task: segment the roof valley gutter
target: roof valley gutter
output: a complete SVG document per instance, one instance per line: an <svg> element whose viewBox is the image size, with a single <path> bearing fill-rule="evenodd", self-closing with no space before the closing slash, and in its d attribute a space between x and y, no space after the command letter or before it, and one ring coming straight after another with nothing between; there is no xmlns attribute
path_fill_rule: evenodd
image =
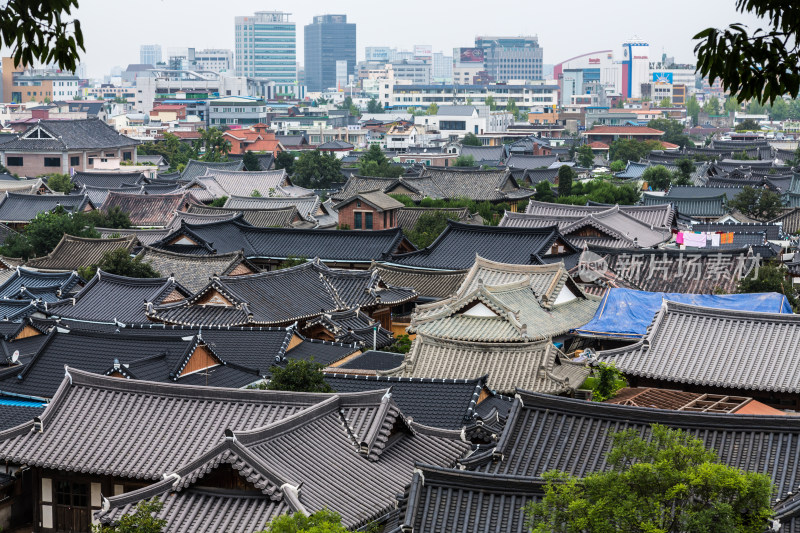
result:
<svg viewBox="0 0 800 533"><path fill-rule="evenodd" d="M12 397L34 401L47 404L50 402L50 399L28 395L27 395L0 390L0 397L5 396Z"/></svg>

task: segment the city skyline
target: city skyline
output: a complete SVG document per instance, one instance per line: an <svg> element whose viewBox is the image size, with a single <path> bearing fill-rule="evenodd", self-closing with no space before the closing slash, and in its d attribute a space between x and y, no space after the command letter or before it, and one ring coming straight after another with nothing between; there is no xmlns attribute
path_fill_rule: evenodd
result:
<svg viewBox="0 0 800 533"><path fill-rule="evenodd" d="M717 0L701 3L679 0L662 13L641 9L640 4L620 0L603 3L580 1L572 4L567 17L559 4L524 3L495 11L487 10L485 4L470 0L454 5L448 2L430 3L412 0L404 4L402 31L387 31L387 24L395 25L398 19L375 9L373 4L362 0L354 0L337 9L317 0L285 10L292 13L292 20L301 28L310 23L315 15L342 13L357 27L357 61L363 60L365 46L388 46L411 50L415 44L430 45L434 52L450 53L453 47L470 46L477 35L536 35L544 51L543 64L553 65L579 54L602 49L618 49L624 40L637 36L650 42L652 58L660 57L663 52L681 62L693 62L694 34L709 26L726 26L734 21L757 26L759 20L753 16L737 14L733 0ZM209 10L198 9L198 5L184 0L139 0L135 9L126 13L124 25L109 24L107 6L98 0L82 0L76 16L81 20L85 38L86 51L81 57L91 78L101 78L114 67L138 62L140 44L160 44L163 50L173 47L220 48L235 49L234 17L268 9L260 1L244 0L222 14ZM154 14L173 20L183 19L185 30L161 31L160 25L148 23ZM297 59L302 64L305 51L301 32L297 40Z"/></svg>

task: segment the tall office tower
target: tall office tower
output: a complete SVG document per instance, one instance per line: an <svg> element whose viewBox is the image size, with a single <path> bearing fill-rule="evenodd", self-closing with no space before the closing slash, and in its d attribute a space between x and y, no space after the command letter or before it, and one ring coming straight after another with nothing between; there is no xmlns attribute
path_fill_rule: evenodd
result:
<svg viewBox="0 0 800 533"><path fill-rule="evenodd" d="M346 61L347 67L347 76L355 74L356 52L356 24L347 22L347 15L329 14L314 16L313 23L305 26L305 61L304 65L306 85L309 91L317 92L337 86L337 61Z"/></svg>
<svg viewBox="0 0 800 533"><path fill-rule="evenodd" d="M453 56L447 56L441 52L433 53L432 68L432 76L435 81L439 82L452 83L453 77Z"/></svg>
<svg viewBox="0 0 800 533"><path fill-rule="evenodd" d="M235 20L235 37L236 75L263 80L270 80L280 85L293 85L297 83L296 46L296 25L288 19L291 14L277 11L260 11L251 16L237 16Z"/></svg>
<svg viewBox="0 0 800 533"><path fill-rule="evenodd" d="M162 50L160 45L140 45L140 64L147 64L155 66L158 63L162 61Z"/></svg>
<svg viewBox="0 0 800 533"><path fill-rule="evenodd" d="M482 49L485 68L488 75L498 82L506 82L512 80L542 80L542 49L539 45L537 36L505 37L478 36L475 40L475 47Z"/></svg>

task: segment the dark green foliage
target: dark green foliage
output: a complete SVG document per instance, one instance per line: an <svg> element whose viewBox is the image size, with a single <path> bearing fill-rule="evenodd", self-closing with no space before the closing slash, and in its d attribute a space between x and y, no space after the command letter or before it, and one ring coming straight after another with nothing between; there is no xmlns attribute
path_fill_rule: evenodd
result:
<svg viewBox="0 0 800 533"><path fill-rule="evenodd" d="M214 207L224 207L225 203L226 203L228 198L227 196L222 196L224 197L217 198L212 201L209 205L209 206Z"/></svg>
<svg viewBox="0 0 800 533"><path fill-rule="evenodd" d="M461 141L462 146L482 146L481 141L477 137L477 136L472 133L467 133Z"/></svg>
<svg viewBox="0 0 800 533"><path fill-rule="evenodd" d="M202 137L194 143L194 151L197 153L203 153L202 160L208 162L223 162L228 160L227 154L230 152L231 144L223 135L223 131L215 127L209 127L211 128L198 130Z"/></svg>
<svg viewBox="0 0 800 533"><path fill-rule="evenodd" d="M287 151L283 151L278 153L275 160L275 168L279 170L282 169L286 169L287 173L291 175L293 171L293 167L295 162L295 153Z"/></svg>
<svg viewBox="0 0 800 533"><path fill-rule="evenodd" d="M594 153L589 145L584 144L579 147L576 151L577 158L577 162L580 167L587 168L592 168L594 161Z"/></svg>
<svg viewBox="0 0 800 533"><path fill-rule="evenodd" d="M663 119L654 119L648 122L648 127L650 127L664 132L664 134L661 138L662 141L678 145L682 148L688 146L692 147L694 146L688 136L684 132L684 125L677 121L672 119L661 118Z"/></svg>
<svg viewBox="0 0 800 533"><path fill-rule="evenodd" d="M79 50L85 51L80 21L73 18L72 12L73 8L78 8L78 0L50 0L46 2L27 0L9 0L0 7L0 34L4 47L9 49L16 65L33 66L38 63L47 65L54 64L66 71L75 71L79 61Z"/></svg>
<svg viewBox="0 0 800 533"><path fill-rule="evenodd" d="M323 153L318 150L310 150L303 152L293 165L292 181L295 185L315 189L324 189L329 187L333 183L342 180L341 169L341 161L331 153Z"/></svg>
<svg viewBox="0 0 800 533"><path fill-rule="evenodd" d="M653 191L660 191L667 190L674 180L674 174L662 165L655 165L646 169L642 175L642 180L646 182Z"/></svg>
<svg viewBox="0 0 800 533"><path fill-rule="evenodd" d="M379 101L373 98L368 101L367 106L367 112L373 114L379 114L384 113L384 109L381 105Z"/></svg>
<svg viewBox="0 0 800 533"><path fill-rule="evenodd" d="M137 258L132 258L129 252L123 248L119 248L104 253L100 262L92 265L83 267L79 269L79 274L85 279L91 279L96 273L98 269L113 274L135 278L157 278L161 277L160 273L153 268L151 263L143 261Z"/></svg>
<svg viewBox="0 0 800 533"><path fill-rule="evenodd" d="M359 169L358 174L362 176L396 178L403 174L404 170L402 166L393 165L383 153L381 149L377 144L372 144L360 159L358 165Z"/></svg>
<svg viewBox="0 0 800 533"><path fill-rule="evenodd" d="M71 235L81 237L99 238L100 234L94 230L93 226L84 213L71 214L62 207L58 207L51 212L44 212L37 215L24 229L20 238L13 238L0 248L0 254L11 257L22 257L26 259L35 256L46 255L52 251L65 233Z"/></svg>
<svg viewBox="0 0 800 533"><path fill-rule="evenodd" d="M149 142L142 144L137 147L137 153L144 155L162 155L170 164L169 171L173 172L183 168L191 159L198 159L198 154L193 146L187 143L182 142L177 136L165 131L163 139L155 142Z"/></svg>
<svg viewBox="0 0 800 533"><path fill-rule="evenodd" d="M261 170L259 159L254 152L247 150L242 158L244 167L245 170L253 172Z"/></svg>
<svg viewBox="0 0 800 533"><path fill-rule="evenodd" d="M161 533L167 526L167 520L156 517L163 507L163 503L156 498L150 500L142 500L137 504L133 513L127 514L121 517L117 525L113 526L105 526L97 524L92 525L92 533Z"/></svg>
<svg viewBox="0 0 800 533"><path fill-rule="evenodd" d="M627 382L621 371L612 364L600 363L592 370L595 380L592 387L592 400L602 402L612 398L616 395L619 390L627 386Z"/></svg>
<svg viewBox="0 0 800 533"><path fill-rule="evenodd" d="M28 240L24 234L14 232L8 235L2 246L0 246L0 254L6 257L19 258L26 260L34 256L34 251Z"/></svg>
<svg viewBox="0 0 800 533"><path fill-rule="evenodd" d="M347 533L347 529L341 525L341 516L337 513L328 509L324 509L307 516L301 512L296 512L290 515L282 515L273 519L266 525L266 529L262 533Z"/></svg>
<svg viewBox="0 0 800 533"><path fill-rule="evenodd" d="M251 192L250 197L262 197L262 194L256 189L255 189Z"/></svg>
<svg viewBox="0 0 800 533"><path fill-rule="evenodd" d="M690 180L691 176L695 171L696 167L693 160L689 157L683 157L678 159L675 163L678 168L682 183L676 183L677 184L687 184ZM685 181L687 183L683 183Z"/></svg>
<svg viewBox="0 0 800 533"><path fill-rule="evenodd" d="M484 105L488 106L491 111L497 110L496 109L496 104L492 96L488 95L485 99L484 101Z"/></svg>
<svg viewBox="0 0 800 533"><path fill-rule="evenodd" d="M128 213L124 212L119 206L113 206L106 210L95 210L82 214L90 224L95 227L103 228L126 229L131 227L131 222Z"/></svg>
<svg viewBox="0 0 800 533"><path fill-rule="evenodd" d="M405 354L409 352L411 347L412 342L407 334L402 334L395 338L394 343L383 349L385 350L383 351Z"/></svg>
<svg viewBox="0 0 800 533"><path fill-rule="evenodd" d="M559 197L566 197L571 195L572 193L573 180L577 178L577 175L573 169L566 165L562 165L558 171L558 193Z"/></svg>
<svg viewBox="0 0 800 533"><path fill-rule="evenodd" d="M307 257L302 257L290 256L277 265L276 270L284 269L293 267L301 265L307 262Z"/></svg>
<svg viewBox="0 0 800 533"><path fill-rule="evenodd" d="M699 41L695 48L698 73L709 78L710 84L719 78L725 90L742 102L753 99L762 102L773 101L788 93L795 99L800 91L800 42L797 37L800 32L800 4L781 0L736 0L736 10L742 13L749 12L764 19L764 25L751 32L742 23L734 23L724 29L708 28L695 35L694 39Z"/></svg>
<svg viewBox="0 0 800 533"><path fill-rule="evenodd" d="M45 176L48 188L54 192L58 192L68 194L73 190L74 184L68 174L60 174L56 173Z"/></svg>
<svg viewBox="0 0 800 533"><path fill-rule="evenodd" d="M783 203L779 194L765 189L758 189L751 187L744 187L740 193L732 200L728 202L728 208L738 210L749 217L761 220L769 220L779 216L783 208Z"/></svg>
<svg viewBox="0 0 800 533"><path fill-rule="evenodd" d="M300 392L321 392L326 393L334 391L324 379L322 371L323 365L314 362L313 358L309 360L289 360L285 367L273 366L271 380L266 384L266 389L271 390L278 390Z"/></svg>
<svg viewBox="0 0 800 533"><path fill-rule="evenodd" d="M451 213L443 211L430 211L422 214L415 225L412 230L406 233L406 237L418 248L425 248L431 244L447 226L449 220L457 220L457 217Z"/></svg>
<svg viewBox="0 0 800 533"><path fill-rule="evenodd" d="M761 129L760 125L755 120L751 119L747 119L735 126L735 131L739 132L742 131L760 131Z"/></svg>
<svg viewBox="0 0 800 533"><path fill-rule="evenodd" d="M695 95L692 95L687 101L686 106L687 116L691 117L693 125L699 125L699 115L701 108L699 103Z"/></svg>
<svg viewBox="0 0 800 533"><path fill-rule="evenodd" d="M737 293L758 293L773 292L783 294L791 305L795 313L800 312L800 308L797 295L792 284L791 280L787 278L787 271L779 262L768 262L759 266L757 273L755 268L746 276L740 280L737 289Z"/></svg>
<svg viewBox="0 0 800 533"><path fill-rule="evenodd" d="M686 432L653 423L649 439L637 428L612 433L612 447L606 458L608 470L590 474L581 479L565 473L553 471L543 474L547 482L544 498L538 503L531 502L525 508L528 532L538 533L764 533L773 514L770 504L773 488L769 475L745 471L722 464L714 450L707 449L703 441Z"/></svg>
<svg viewBox="0 0 800 533"><path fill-rule="evenodd" d="M611 171L615 173L624 171L626 167L626 162L621 160L616 160L611 162L610 167L609 167Z"/></svg>
<svg viewBox="0 0 800 533"><path fill-rule="evenodd" d="M552 189L551 183L548 181L541 181L534 187L535 191L534 199L538 201L547 202L555 202L555 194Z"/></svg>
<svg viewBox="0 0 800 533"><path fill-rule="evenodd" d="M475 161L474 156L470 155L461 155L454 160L453 166L460 167L470 167L475 166Z"/></svg>
<svg viewBox="0 0 800 533"><path fill-rule="evenodd" d="M637 162L641 159L647 157L652 150L659 150L663 148L662 144L658 141L652 140L644 141L640 141L629 139L619 139L610 143L609 156L610 161L621 160L625 162L632 161Z"/></svg>
<svg viewBox="0 0 800 533"><path fill-rule="evenodd" d="M351 97L346 95L342 104L337 105L337 108L343 110L348 110L350 115L356 117L360 115L359 109L355 106Z"/></svg>
<svg viewBox="0 0 800 533"><path fill-rule="evenodd" d="M497 225L502 217L505 211L511 209L510 203L505 203L493 204L487 201L483 202L476 202L472 200L464 198L456 198L445 200L441 199L423 198L418 204L407 196L403 195L392 194L391 196L408 207L413 207L418 205L422 207L449 208L459 208L466 207L470 213L478 213L483 219L485 225ZM527 199L522 201L527 204Z"/></svg>
<svg viewBox="0 0 800 533"><path fill-rule="evenodd" d="M598 178L585 183L577 183L573 184L571 195L565 197L559 196L554 202L565 204L576 205L586 205L587 201L609 204L632 205L638 202L640 198L640 193L637 187L630 184L616 185L608 181Z"/></svg>

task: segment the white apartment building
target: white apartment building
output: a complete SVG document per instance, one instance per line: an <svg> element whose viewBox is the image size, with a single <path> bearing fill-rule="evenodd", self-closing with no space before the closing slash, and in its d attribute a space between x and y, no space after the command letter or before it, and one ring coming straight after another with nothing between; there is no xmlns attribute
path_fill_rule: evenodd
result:
<svg viewBox="0 0 800 533"><path fill-rule="evenodd" d="M453 85L428 85L396 83L394 79L384 79L379 88L379 100L382 106L394 109L406 109L410 107L427 107L432 103L439 105L484 105L487 97L491 96L498 109L504 109L510 100L514 101L517 107L524 110L539 106L553 107L558 105L558 95L559 87L554 83L535 82L526 84Z"/></svg>

